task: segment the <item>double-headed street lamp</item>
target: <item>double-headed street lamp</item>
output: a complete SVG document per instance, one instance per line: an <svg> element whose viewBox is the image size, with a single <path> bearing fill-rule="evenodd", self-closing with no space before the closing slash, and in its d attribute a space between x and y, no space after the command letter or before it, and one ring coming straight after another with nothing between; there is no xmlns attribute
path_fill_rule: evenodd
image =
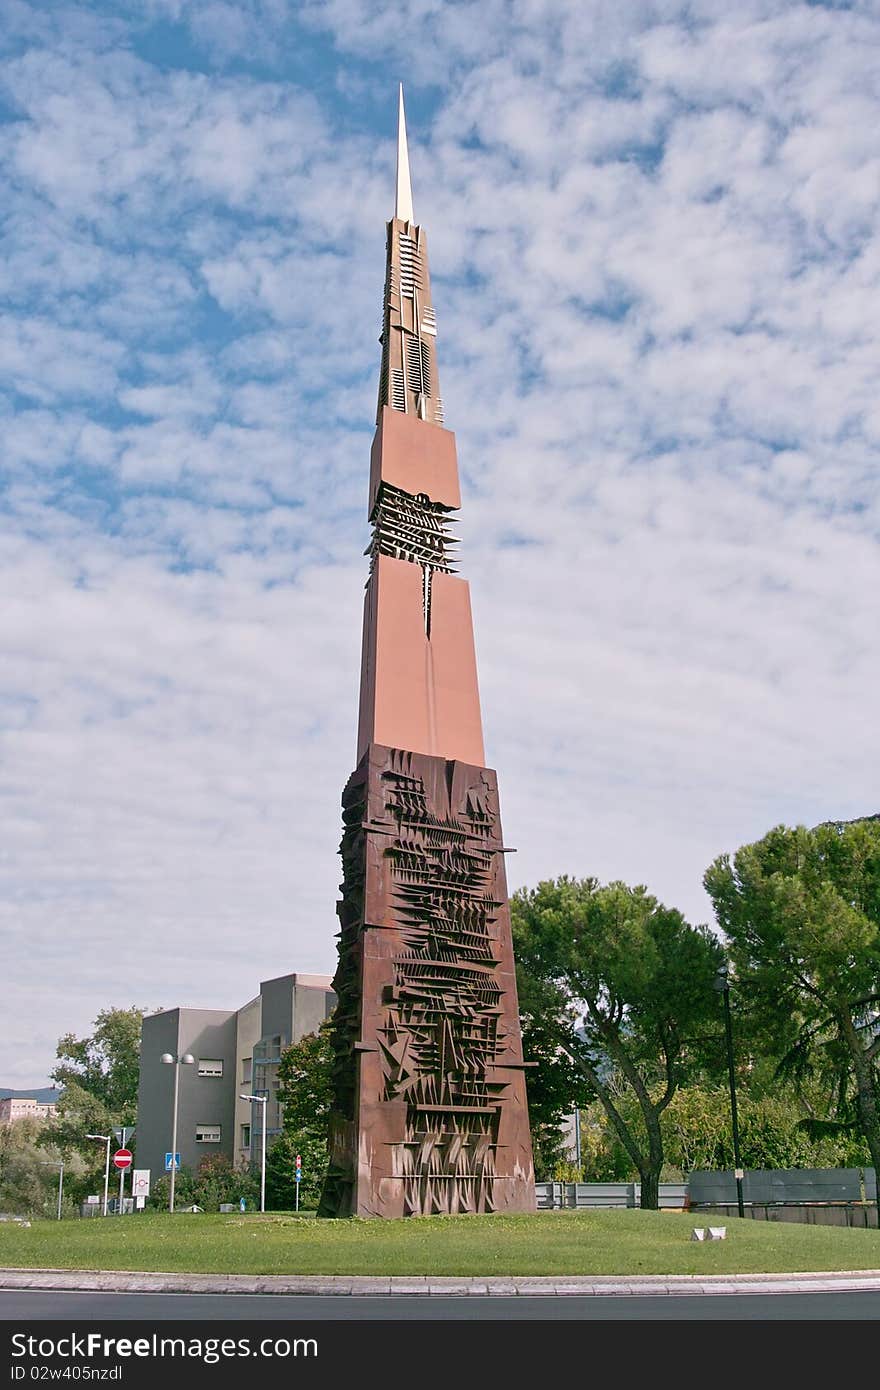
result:
<svg viewBox="0 0 880 1390"><path fill-rule="evenodd" d="M722 994L724 1003L726 1041L729 1081L736 1188L737 1192L738 1213L740 1217L744 1217L743 1174L740 1153L735 1076L730 1002L730 984L728 967L726 963L718 968L713 987Z"/></svg>
<svg viewBox="0 0 880 1390"><path fill-rule="evenodd" d="M176 1057L169 1053L164 1053L161 1057L161 1063L174 1066L173 1112L170 1179L169 1186L169 1212L174 1213L175 1182L177 1159L177 1139L179 1088L180 1066L185 1065L194 1065L195 1059L189 1052Z"/></svg>
<svg viewBox="0 0 880 1390"><path fill-rule="evenodd" d="M106 1217L108 1213L108 1192L109 1176L110 1154L110 1147L112 1135L107 1135L87 1134L85 1138L105 1143L106 1147L104 1184L102 1215Z"/></svg>
<svg viewBox="0 0 880 1390"><path fill-rule="evenodd" d="M267 1119L267 1096L240 1094L241 1100L262 1105L262 1136L261 1159L261 1190L260 1209L261 1213L265 1211L265 1186L267 1133L266 1129Z"/></svg>

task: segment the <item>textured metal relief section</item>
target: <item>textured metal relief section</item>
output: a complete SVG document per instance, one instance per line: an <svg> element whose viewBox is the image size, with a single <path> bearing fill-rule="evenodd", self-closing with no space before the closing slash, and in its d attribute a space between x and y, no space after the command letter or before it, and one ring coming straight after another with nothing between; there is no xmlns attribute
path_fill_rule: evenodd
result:
<svg viewBox="0 0 880 1390"><path fill-rule="evenodd" d="M500 1102L507 1083L489 1080L498 1058L501 991L495 978L496 958L489 929L501 904L492 895L495 824L485 796L471 792L458 814L438 815L428 804L424 779L408 771L409 755L394 752L390 769L383 774L387 797L386 811L396 825L397 835L384 853L390 862L401 949L394 959L394 981L385 989L386 1018L379 1032L387 1100L406 1099L406 1134L398 1149L398 1170L405 1180L404 1214L494 1211L495 1152Z"/></svg>
<svg viewBox="0 0 880 1390"><path fill-rule="evenodd" d="M379 553L450 573L454 572L455 557L452 552L459 542L450 529L454 520L450 508L431 502L423 493L416 496L382 482L371 518L373 533L370 545L364 553L371 556L371 575Z"/></svg>
<svg viewBox="0 0 880 1390"><path fill-rule="evenodd" d="M333 1022L335 1103L331 1131L331 1165L322 1199L320 1214L400 1216L532 1209L534 1201L515 986L512 971L494 774L459 763L372 745L346 789L339 968L334 983L340 1002Z"/></svg>
<svg viewBox="0 0 880 1390"><path fill-rule="evenodd" d="M384 404L441 426L443 419L436 365L436 315L431 303L426 238L420 227L394 219L388 224L385 285L380 341L382 348L378 405L379 413Z"/></svg>
<svg viewBox="0 0 880 1390"><path fill-rule="evenodd" d="M334 1012L334 1037L339 1045L334 1060L334 1087L337 1107L349 1120L355 1117L355 1090L348 1063L352 1043L359 1036L360 1024L359 990L356 967L351 948L356 947L364 913L365 857L365 837L363 825L365 816L367 787L366 780L353 777L346 786L343 796L343 837L340 847L343 869L343 882L340 886L343 897L337 908L340 924L340 964L336 978L338 1004Z"/></svg>

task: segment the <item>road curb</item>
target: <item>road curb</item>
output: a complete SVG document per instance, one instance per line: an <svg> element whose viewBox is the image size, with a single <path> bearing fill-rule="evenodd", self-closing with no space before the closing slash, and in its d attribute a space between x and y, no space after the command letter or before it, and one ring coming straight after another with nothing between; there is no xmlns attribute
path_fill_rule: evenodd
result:
<svg viewBox="0 0 880 1390"><path fill-rule="evenodd" d="M199 1275L167 1272L0 1268L0 1290L98 1291L128 1293L170 1293L374 1296L588 1296L764 1294L880 1291L880 1270L831 1272L732 1275L559 1276L512 1276L454 1277L450 1276L264 1275L230 1274Z"/></svg>

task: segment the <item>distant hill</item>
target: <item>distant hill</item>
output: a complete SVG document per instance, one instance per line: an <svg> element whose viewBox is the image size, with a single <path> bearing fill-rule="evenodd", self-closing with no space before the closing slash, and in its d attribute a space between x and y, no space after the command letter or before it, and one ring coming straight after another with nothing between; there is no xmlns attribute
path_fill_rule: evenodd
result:
<svg viewBox="0 0 880 1390"><path fill-rule="evenodd" d="M31 1098L40 1103L53 1103L57 1101L60 1095L60 1091L50 1087L23 1089L15 1089L0 1087L0 1099L10 1098L23 1099Z"/></svg>
<svg viewBox="0 0 880 1390"><path fill-rule="evenodd" d="M876 821L880 820L880 813L872 813L849 820L831 820L820 823L823 826L846 825L853 825L871 821Z"/></svg>

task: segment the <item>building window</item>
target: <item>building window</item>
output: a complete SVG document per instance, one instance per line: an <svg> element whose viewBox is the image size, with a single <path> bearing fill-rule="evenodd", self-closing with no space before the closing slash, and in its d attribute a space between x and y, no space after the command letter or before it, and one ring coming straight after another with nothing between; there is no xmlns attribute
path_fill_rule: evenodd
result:
<svg viewBox="0 0 880 1390"><path fill-rule="evenodd" d="M242 1060L242 1084L250 1084L252 1080L252 1058L246 1058Z"/></svg>
<svg viewBox="0 0 880 1390"><path fill-rule="evenodd" d="M241 1147L244 1149L250 1149L251 1145L251 1124L241 1124Z"/></svg>
<svg viewBox="0 0 880 1390"><path fill-rule="evenodd" d="M223 1063L222 1059L200 1059L198 1063L198 1075L204 1077L222 1077L223 1073Z"/></svg>
<svg viewBox="0 0 880 1390"><path fill-rule="evenodd" d="M196 1143L209 1143L216 1144L221 1142L221 1127L217 1125L202 1124L196 1126L195 1139Z"/></svg>

